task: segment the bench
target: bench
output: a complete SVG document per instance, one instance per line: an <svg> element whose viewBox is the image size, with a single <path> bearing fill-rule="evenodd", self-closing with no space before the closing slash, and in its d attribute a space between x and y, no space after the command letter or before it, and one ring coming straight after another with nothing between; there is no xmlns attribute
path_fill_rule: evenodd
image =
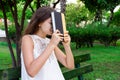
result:
<svg viewBox="0 0 120 80"><path fill-rule="evenodd" d="M12 68L1 70L0 71L0 80L19 80L19 79L21 76L21 71L20 67L16 68Z"/></svg>
<svg viewBox="0 0 120 80"><path fill-rule="evenodd" d="M64 69L63 74L65 78L65 80L67 80L72 79L76 77L79 78L76 80L84 80L83 75L84 74L88 73L93 71L93 66L90 64L89 64L85 62L91 59L90 56L90 54L82 54L78 55L80 54L74 56L75 64L75 69L71 70L65 70ZM62 64L61 67L63 67Z"/></svg>
<svg viewBox="0 0 120 80"><path fill-rule="evenodd" d="M75 62L75 66L76 68L72 70L69 70L65 69L60 63L60 66L62 70L63 74L65 78L65 80L69 80L76 77L79 79L77 80L84 80L83 76L82 75L86 73L88 73L94 70L93 69L93 68L91 64L86 63L86 61L90 60L90 54L84 54L80 55L76 55L74 56ZM21 76L21 72L20 67L16 68L12 68L1 70L0 71L0 80L21 80L19 79ZM85 62L85 64L84 65L81 63Z"/></svg>

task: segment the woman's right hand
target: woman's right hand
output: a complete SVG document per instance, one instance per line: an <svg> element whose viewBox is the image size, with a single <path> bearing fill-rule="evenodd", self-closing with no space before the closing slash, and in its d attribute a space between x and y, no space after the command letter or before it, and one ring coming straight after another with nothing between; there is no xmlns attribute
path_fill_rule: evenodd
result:
<svg viewBox="0 0 120 80"><path fill-rule="evenodd" d="M52 34L51 41L50 42L55 46L57 46L61 40L62 42L63 40L63 34L61 34L59 30L57 30Z"/></svg>

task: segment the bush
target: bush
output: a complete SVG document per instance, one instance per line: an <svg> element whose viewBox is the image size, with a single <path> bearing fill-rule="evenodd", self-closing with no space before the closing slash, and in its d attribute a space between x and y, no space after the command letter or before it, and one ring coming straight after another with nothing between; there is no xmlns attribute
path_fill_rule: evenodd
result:
<svg viewBox="0 0 120 80"><path fill-rule="evenodd" d="M98 40L99 41L106 46L109 46L111 43L115 45L117 40L120 39L120 27L113 26L109 27L108 28L105 24L101 24L97 22L95 23L89 24L87 25L83 28L73 26L69 27L68 28L69 31L72 39L73 40L71 41L76 43L76 48L80 48L79 47L87 45L87 47L93 47L93 44L94 40Z"/></svg>

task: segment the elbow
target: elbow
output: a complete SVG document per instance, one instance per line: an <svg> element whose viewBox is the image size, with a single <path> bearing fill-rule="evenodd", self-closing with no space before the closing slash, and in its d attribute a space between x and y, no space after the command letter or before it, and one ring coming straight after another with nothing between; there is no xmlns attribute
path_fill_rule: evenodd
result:
<svg viewBox="0 0 120 80"><path fill-rule="evenodd" d="M76 67L72 66L68 68L70 69L71 70L72 70Z"/></svg>
<svg viewBox="0 0 120 80"><path fill-rule="evenodd" d="M36 75L31 74L27 74L32 78L36 77L34 76Z"/></svg>
<svg viewBox="0 0 120 80"><path fill-rule="evenodd" d="M72 70L76 67L74 65L71 65L67 66L68 69Z"/></svg>
<svg viewBox="0 0 120 80"><path fill-rule="evenodd" d="M35 73L31 72L33 71L29 71L27 72L28 74L31 78L35 77Z"/></svg>

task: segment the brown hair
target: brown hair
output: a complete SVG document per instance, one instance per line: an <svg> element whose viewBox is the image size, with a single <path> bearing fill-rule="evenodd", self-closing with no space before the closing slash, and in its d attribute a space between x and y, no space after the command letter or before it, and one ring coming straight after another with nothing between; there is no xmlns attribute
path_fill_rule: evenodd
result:
<svg viewBox="0 0 120 80"><path fill-rule="evenodd" d="M50 17L51 17L51 12L55 10L54 9L49 7L40 7L40 9L39 7L33 15L30 22L25 30L24 35L27 34L33 34L39 30L39 26L38 25L43 22Z"/></svg>

